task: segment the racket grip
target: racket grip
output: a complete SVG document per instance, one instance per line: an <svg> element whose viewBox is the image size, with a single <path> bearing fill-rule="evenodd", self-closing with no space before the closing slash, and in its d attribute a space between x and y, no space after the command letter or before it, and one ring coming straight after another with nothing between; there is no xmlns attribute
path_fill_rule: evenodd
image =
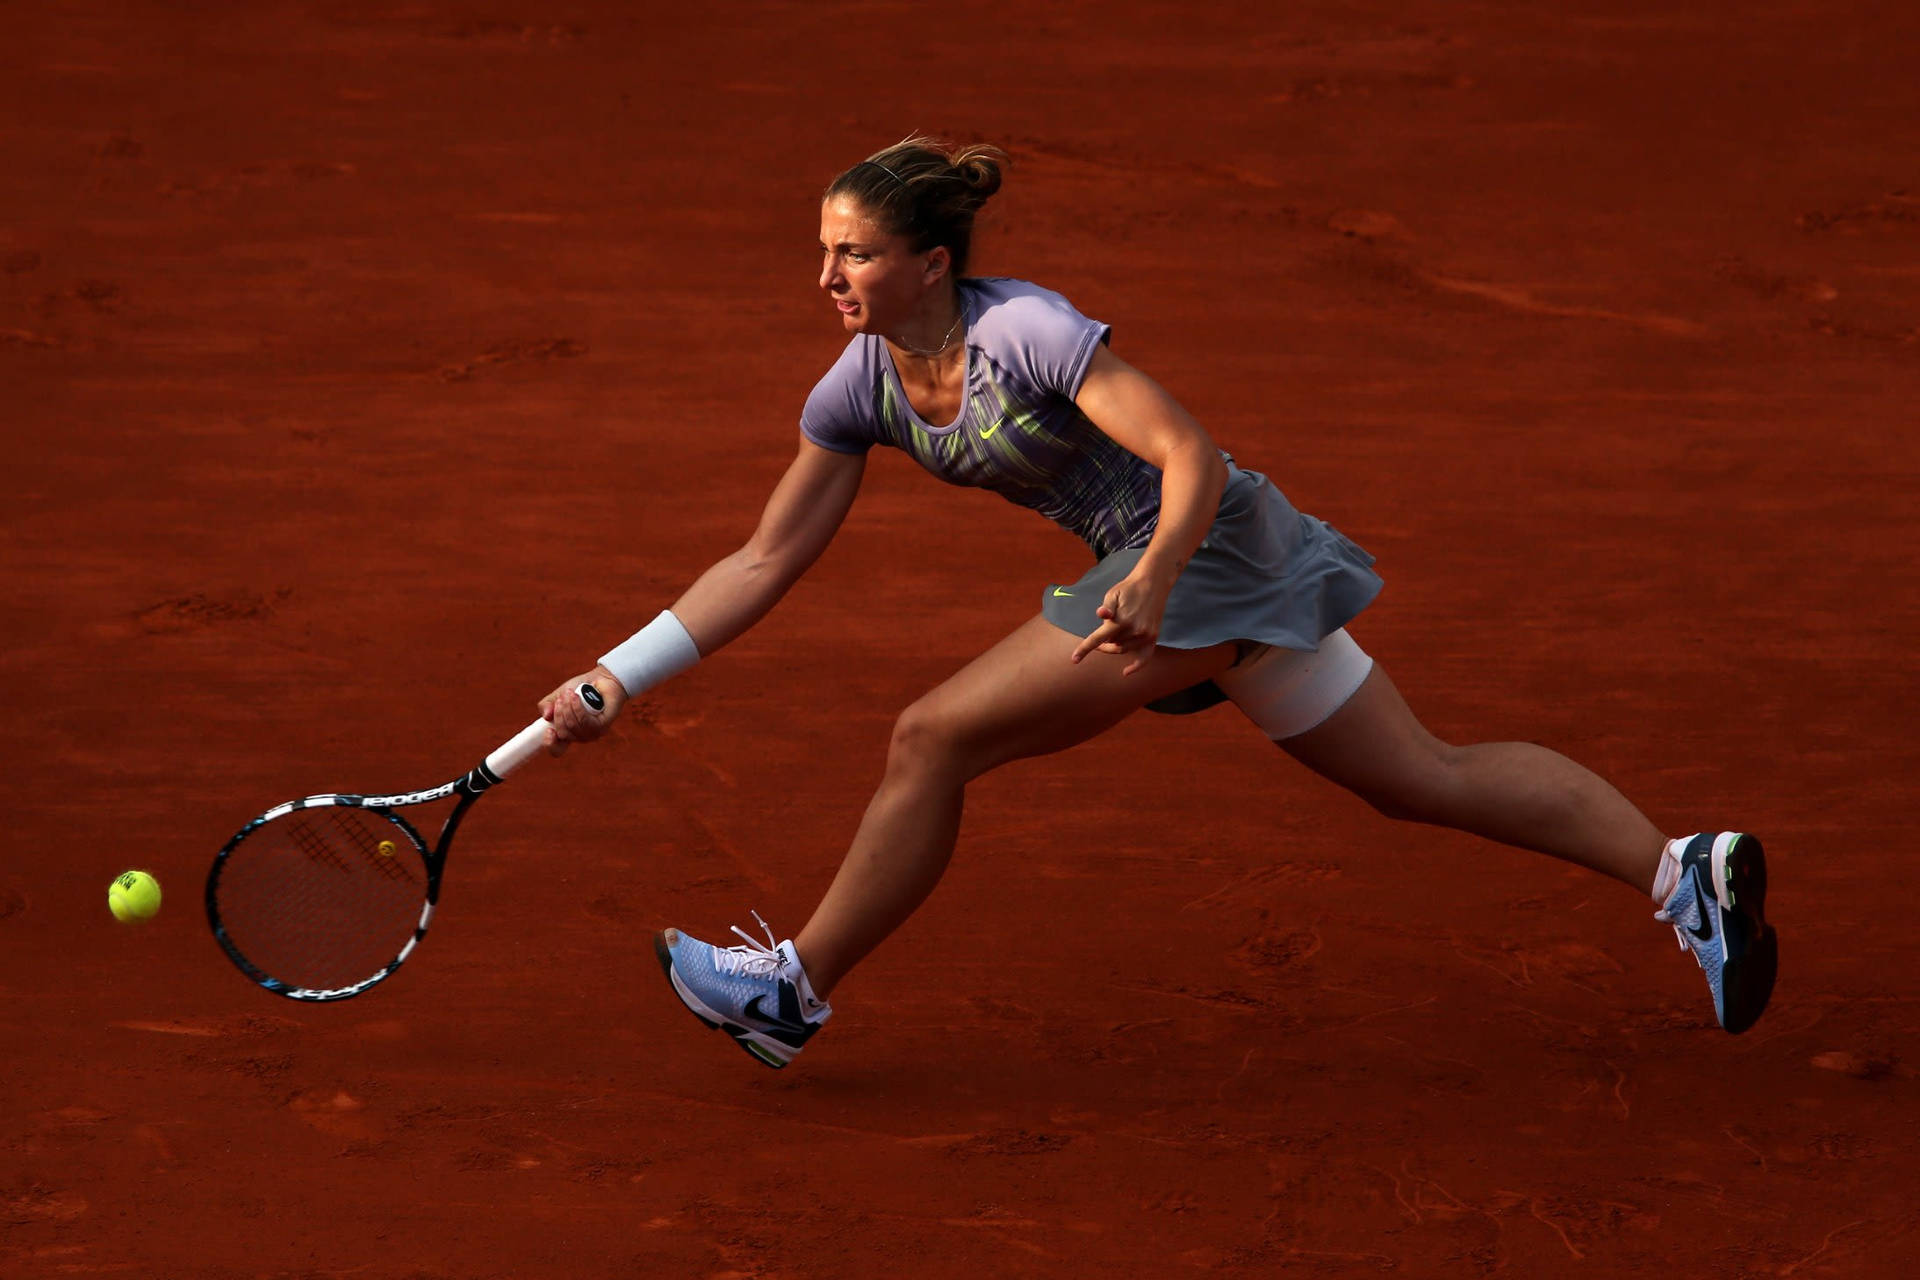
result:
<svg viewBox="0 0 1920 1280"><path fill-rule="evenodd" d="M503 779L544 750L548 725L544 719L537 719L486 758L485 766L495 777Z"/></svg>
<svg viewBox="0 0 1920 1280"><path fill-rule="evenodd" d="M545 750L548 722L544 719L537 719L486 758L485 767L498 778L503 780L511 773ZM597 715L604 707L605 703L598 690L590 684L583 683L575 689L576 695L588 710Z"/></svg>

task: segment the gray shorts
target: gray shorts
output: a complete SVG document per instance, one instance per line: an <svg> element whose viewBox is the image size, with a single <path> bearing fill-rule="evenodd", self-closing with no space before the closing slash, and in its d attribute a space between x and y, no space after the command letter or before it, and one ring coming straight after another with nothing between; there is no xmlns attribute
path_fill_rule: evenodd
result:
<svg viewBox="0 0 1920 1280"><path fill-rule="evenodd" d="M1309 652L1358 615L1377 595L1383 583L1371 568L1375 558L1325 522L1298 511L1264 475L1231 465L1215 523L1179 577L1169 597L1158 643L1168 648L1199 649L1231 640ZM1096 612L1108 590L1130 574L1145 550L1134 546L1106 556L1073 584L1049 584L1042 597L1042 616L1050 623L1078 637L1089 635L1101 624ZM1150 709L1177 714L1200 710L1226 697L1211 681L1149 704Z"/></svg>

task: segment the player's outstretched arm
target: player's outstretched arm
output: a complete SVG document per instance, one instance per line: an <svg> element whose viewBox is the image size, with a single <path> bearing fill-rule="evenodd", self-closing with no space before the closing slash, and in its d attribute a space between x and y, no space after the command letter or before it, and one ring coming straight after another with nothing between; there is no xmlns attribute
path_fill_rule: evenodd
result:
<svg viewBox="0 0 1920 1280"><path fill-rule="evenodd" d="M754 533L741 548L710 567L671 607L705 657L737 638L764 617L825 550L840 527L856 495L863 475L866 455L834 452L802 438L798 453L769 498Z"/></svg>
<svg viewBox="0 0 1920 1280"><path fill-rule="evenodd" d="M630 697L657 680L649 673L657 671L670 675L725 646L763 618L831 543L856 495L864 472L865 455L834 452L802 438L798 453L771 494L753 534L741 548L714 564L665 612L590 671L564 681L540 702L540 715L550 723L549 750L559 755L572 741L591 742L603 734ZM573 690L584 681L601 692L605 705L598 713L588 711ZM621 662L622 650L639 650L640 661Z"/></svg>

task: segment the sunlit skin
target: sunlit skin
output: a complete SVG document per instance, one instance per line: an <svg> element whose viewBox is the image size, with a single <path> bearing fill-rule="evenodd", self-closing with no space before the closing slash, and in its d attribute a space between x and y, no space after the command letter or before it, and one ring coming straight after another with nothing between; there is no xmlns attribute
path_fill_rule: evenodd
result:
<svg viewBox="0 0 1920 1280"><path fill-rule="evenodd" d="M1157 648L1159 627L1171 587L1213 521L1227 473L1207 432L1158 384L1101 345L1095 352L1074 402L1096 427L1162 473L1157 529L1131 574L1107 593L1095 632L1080 638L1035 617L900 714L889 749L886 771L830 888L795 943L816 992L824 999L846 973L906 919L940 880L954 849L967 783L1008 761L1054 752L1097 735L1149 701L1219 675L1236 657L1232 642L1193 651ZM1651 884L1664 838L1636 808L1603 780L1549 750L1521 742L1455 747L1426 732L1378 664L1359 691L1321 726L1279 744L1288 754L1393 816L1470 831L1600 870L1642 890ZM909 402L922 419L942 426L959 419L968 363L949 249L915 249L848 196L822 203L818 284L848 333L882 337ZM711 655L760 621L828 546L859 490L866 455L827 450L802 436L798 454L766 504L755 532L739 550L715 563L670 607L703 655ZM541 702L553 751L601 737L627 701L627 692L609 670L598 668L564 682ZM583 679L599 686L607 705L597 716L581 708L571 689Z"/></svg>
<svg viewBox="0 0 1920 1280"><path fill-rule="evenodd" d="M848 195L829 198L821 207L820 246L822 261L819 285L839 312L845 333L878 335L887 341L898 365L961 355L965 349L954 326L960 311L949 249L940 245L917 253L905 237L888 233L862 205ZM941 351L939 356L929 358L915 352Z"/></svg>

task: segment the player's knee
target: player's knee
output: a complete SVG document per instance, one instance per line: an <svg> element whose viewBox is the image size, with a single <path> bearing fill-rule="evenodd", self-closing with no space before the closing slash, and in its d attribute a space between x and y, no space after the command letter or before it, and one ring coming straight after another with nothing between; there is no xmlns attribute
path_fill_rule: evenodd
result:
<svg viewBox="0 0 1920 1280"><path fill-rule="evenodd" d="M1393 820L1433 825L1449 825L1455 809L1454 798L1457 792L1456 772L1460 759L1460 749L1435 740L1412 758L1354 788L1355 793L1380 814Z"/></svg>
<svg viewBox="0 0 1920 1280"><path fill-rule="evenodd" d="M1360 796L1381 816L1398 821L1432 824L1433 806L1428 802L1426 797L1409 791L1384 789L1363 791Z"/></svg>
<svg viewBox="0 0 1920 1280"><path fill-rule="evenodd" d="M896 719L889 744L887 767L890 773L908 772L923 773L946 772L957 767L960 755L960 736L952 722L927 698L908 706Z"/></svg>

